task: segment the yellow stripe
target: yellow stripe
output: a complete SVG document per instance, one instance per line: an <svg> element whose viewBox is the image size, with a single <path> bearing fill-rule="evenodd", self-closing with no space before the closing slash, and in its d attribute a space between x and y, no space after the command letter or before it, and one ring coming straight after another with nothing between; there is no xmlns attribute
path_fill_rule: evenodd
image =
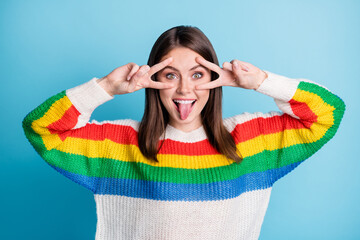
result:
<svg viewBox="0 0 360 240"><path fill-rule="evenodd" d="M62 142L60 138L57 134L51 134L49 130L46 127L51 124L61 119L64 114L72 105L71 101L69 100L67 96L64 96L64 97L56 101L43 116L39 119L34 121L31 126L34 131L42 137L45 146L47 150L54 148L54 147Z"/></svg>
<svg viewBox="0 0 360 240"><path fill-rule="evenodd" d="M62 144L60 138L56 135L51 135L46 128L41 128L36 126L46 126L60 119L65 112L71 105L71 103L66 96L55 103L43 117L33 123L33 128L39 133L44 134L43 138L45 145L48 149L55 147L60 151L84 156L94 158L107 158L129 162L141 162L152 166L197 169L230 165L228 164L234 163L222 155L213 155L191 156L171 154L173 155L158 154L159 163L151 161L143 157L138 147L134 145L118 144L107 139L103 141L99 141L68 137ZM264 150L274 150L298 144L315 142L323 137L327 130L334 123L333 114L334 107L327 104L316 94L298 89L294 95L293 99L300 102L304 102L310 98L313 100L307 104L318 117L318 122L313 124L310 129L293 129L271 134L262 135L244 142L236 144L244 157L251 156L263 151ZM53 109L57 114L52 113Z"/></svg>
<svg viewBox="0 0 360 240"><path fill-rule="evenodd" d="M320 96L310 92L299 89L298 89L295 94L293 98L295 101L302 102L306 102L306 100L310 98L313 100L307 103L307 104L313 113L315 113L317 117L326 115L330 118L332 118L332 124L334 121L333 116L333 112L335 109L334 107L324 102ZM318 122L320 122L319 119Z"/></svg>
<svg viewBox="0 0 360 240"><path fill-rule="evenodd" d="M237 144L237 147L240 151L244 158L246 157L254 155L265 150L275 150L287 147L298 144L315 142L325 135L326 131L328 130L328 126L321 125L314 123L310 129L297 129L285 130L281 132L272 134L262 135L241 143Z"/></svg>
<svg viewBox="0 0 360 240"><path fill-rule="evenodd" d="M321 97L313 93L298 89L294 95L293 99L300 102L304 102L310 98L313 100L307 103L309 107L318 117L316 122L308 129L307 128L286 130L276 133L261 135L247 141L236 144L244 158L245 157L251 156L265 150L274 150L298 144L316 142L324 136L326 132L334 123L333 112L335 108L332 106L324 102Z"/></svg>
<svg viewBox="0 0 360 240"><path fill-rule="evenodd" d="M107 139L103 141L90 140L77 138L68 137L62 144L57 146L56 149L63 152L80 155L92 158L107 158L129 162L141 162L150 165L160 167L188 168L195 169L224 166L234 163L221 154L211 155L193 156L170 154L159 154L158 157L159 163L146 159L141 153L138 147L134 145L120 144Z"/></svg>

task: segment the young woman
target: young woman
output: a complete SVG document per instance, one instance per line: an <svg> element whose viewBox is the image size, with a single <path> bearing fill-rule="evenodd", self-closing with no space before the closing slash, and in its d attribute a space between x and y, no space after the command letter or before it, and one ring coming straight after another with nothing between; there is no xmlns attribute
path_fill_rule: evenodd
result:
<svg viewBox="0 0 360 240"><path fill-rule="evenodd" d="M258 239L273 184L317 151L335 135L345 110L345 104L341 99L324 87L305 79L293 79L260 69L249 63L234 59L220 67L214 50L208 38L196 27L178 26L168 30L159 37L152 48L147 65L139 66L134 63L129 63L114 70L102 79L95 78L81 85L62 92L50 98L27 115L23 122L25 133L30 142L47 163L63 175L94 192L98 217L96 239ZM254 90L272 97L282 112L256 113L245 113L222 120L222 86L230 86ZM94 109L117 95L130 93L146 87L146 105L142 121L124 120L97 122L88 122ZM235 108L242 103L234 103Z"/></svg>

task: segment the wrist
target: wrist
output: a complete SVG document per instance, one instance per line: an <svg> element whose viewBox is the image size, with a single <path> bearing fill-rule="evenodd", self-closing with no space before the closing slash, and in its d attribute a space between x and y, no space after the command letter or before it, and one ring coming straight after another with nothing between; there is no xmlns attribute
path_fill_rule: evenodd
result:
<svg viewBox="0 0 360 240"><path fill-rule="evenodd" d="M109 95L114 96L114 93L113 95L111 84L108 78L106 77L107 76L103 77L97 80L97 82Z"/></svg>
<svg viewBox="0 0 360 240"><path fill-rule="evenodd" d="M254 89L255 90L257 90L264 81L264 80L268 78L268 75L265 71L261 70L262 73L261 74L260 80Z"/></svg>

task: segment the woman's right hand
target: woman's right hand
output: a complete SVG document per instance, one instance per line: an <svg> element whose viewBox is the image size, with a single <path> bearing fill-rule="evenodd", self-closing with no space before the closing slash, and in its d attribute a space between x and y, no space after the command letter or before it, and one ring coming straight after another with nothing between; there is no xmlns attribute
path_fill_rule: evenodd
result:
<svg viewBox="0 0 360 240"><path fill-rule="evenodd" d="M164 89L173 87L173 84L169 83L156 82L151 79L151 76L162 69L174 60L170 57L161 62L150 67L148 65L144 65L140 67L134 63L129 63L115 69L105 77L98 79L99 85L105 89L111 96L129 93L139 90L143 88L147 88Z"/></svg>

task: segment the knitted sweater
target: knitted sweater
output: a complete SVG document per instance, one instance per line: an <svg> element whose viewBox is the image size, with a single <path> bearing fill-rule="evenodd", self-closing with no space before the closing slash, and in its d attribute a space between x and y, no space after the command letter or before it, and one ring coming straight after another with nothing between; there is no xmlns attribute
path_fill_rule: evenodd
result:
<svg viewBox="0 0 360 240"><path fill-rule="evenodd" d="M164 142L158 155L159 163L144 158L139 149L137 135L139 122L133 120L97 121L89 121L91 114L96 107L113 98L98 85L95 78L81 85L59 93L47 100L27 115L23 121L23 126L26 136L35 149L50 166L66 177L92 191L95 197L97 216L96 239L149 239L153 240L202 239L211 240L258 239L268 204L273 184L313 154L332 138L337 130L345 110L345 104L341 99L324 87L305 79L294 79L265 71L269 75L256 91L272 97L281 111L265 113L245 113L224 119L224 124L233 137L237 147L244 158L240 164L228 159L211 146L202 127L190 132L183 132L168 124L165 137L161 137L159 143Z"/></svg>

